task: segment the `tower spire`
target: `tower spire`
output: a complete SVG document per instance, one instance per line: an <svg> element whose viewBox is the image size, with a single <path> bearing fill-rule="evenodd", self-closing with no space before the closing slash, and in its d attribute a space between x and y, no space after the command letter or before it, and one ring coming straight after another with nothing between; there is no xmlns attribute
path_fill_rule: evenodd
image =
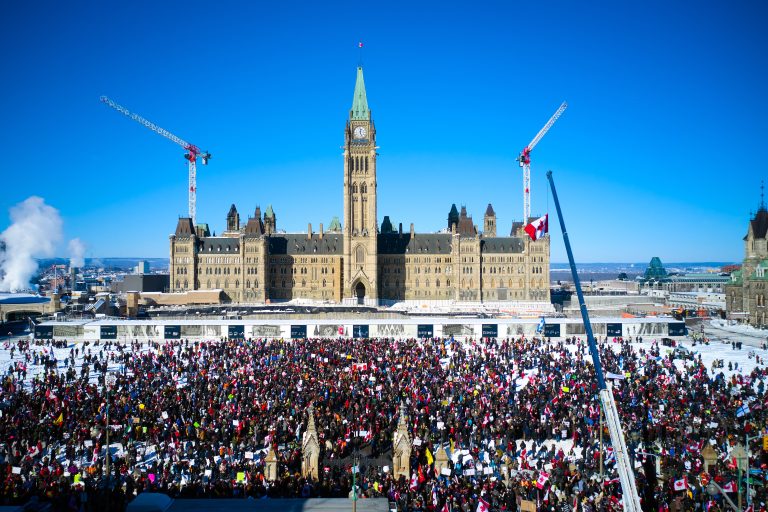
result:
<svg viewBox="0 0 768 512"><path fill-rule="evenodd" d="M351 119L358 120L370 120L370 111L368 107L367 99L364 81L362 65L357 67L357 74L352 107L350 113Z"/></svg>

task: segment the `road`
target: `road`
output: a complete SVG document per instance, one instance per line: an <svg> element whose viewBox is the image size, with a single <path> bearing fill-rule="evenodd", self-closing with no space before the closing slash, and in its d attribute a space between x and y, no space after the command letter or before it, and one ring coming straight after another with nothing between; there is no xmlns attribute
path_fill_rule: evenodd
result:
<svg viewBox="0 0 768 512"><path fill-rule="evenodd" d="M761 348L768 338L768 332L762 334L754 333L756 334L729 331L729 330L713 326L708 321L704 325L704 334L712 341L721 341L725 343L729 343L735 341L740 341L744 345Z"/></svg>

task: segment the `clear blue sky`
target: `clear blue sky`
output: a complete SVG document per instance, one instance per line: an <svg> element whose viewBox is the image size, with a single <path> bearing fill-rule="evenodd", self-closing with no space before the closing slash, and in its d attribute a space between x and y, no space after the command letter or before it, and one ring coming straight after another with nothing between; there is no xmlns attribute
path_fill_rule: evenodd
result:
<svg viewBox="0 0 768 512"><path fill-rule="evenodd" d="M0 15L0 58L3 64L0 116L0 231L9 224L8 209L34 193L62 212L66 239L79 236L88 246L87 256L165 257L178 216L187 212L186 162L179 147L98 102L104 94L215 155L199 173L198 218L220 233L231 202L236 204L244 221L257 205L273 204L280 229L302 231L342 215L342 131L352 100L359 39L364 42L363 58L369 104L378 130L379 223L385 215L425 232L443 229L451 203L465 204L479 226L488 201L496 208L500 232L522 217L521 172L514 159L564 99L570 107L532 154L532 213L551 212L552 261L566 261L552 200L547 195L545 170L553 169L577 261L645 261L657 254L664 261L741 261L749 213L758 206L760 179L767 177L768 104L765 99L768 4L764 2L266 2L4 2Z"/></svg>

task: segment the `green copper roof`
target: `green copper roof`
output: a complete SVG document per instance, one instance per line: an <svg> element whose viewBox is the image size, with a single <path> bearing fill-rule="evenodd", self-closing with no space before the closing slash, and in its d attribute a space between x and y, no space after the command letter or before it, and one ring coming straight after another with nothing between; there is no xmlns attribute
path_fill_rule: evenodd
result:
<svg viewBox="0 0 768 512"><path fill-rule="evenodd" d="M342 228L341 224L338 217L334 216L330 224L329 228L329 232L341 232Z"/></svg>
<svg viewBox="0 0 768 512"><path fill-rule="evenodd" d="M269 218L274 217L274 214L271 203L267 208L264 215L265 218Z"/></svg>
<svg viewBox="0 0 768 512"><path fill-rule="evenodd" d="M351 119L356 120L370 120L370 111L368 107L362 67L358 67L352 107L351 110Z"/></svg>

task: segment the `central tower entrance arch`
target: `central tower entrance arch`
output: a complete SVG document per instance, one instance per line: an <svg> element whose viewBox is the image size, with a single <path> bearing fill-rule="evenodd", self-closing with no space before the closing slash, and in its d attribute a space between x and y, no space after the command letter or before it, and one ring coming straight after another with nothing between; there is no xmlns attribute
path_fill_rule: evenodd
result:
<svg viewBox="0 0 768 512"><path fill-rule="evenodd" d="M355 288L355 295L357 299L357 304L360 305L366 304L365 303L366 286L362 282L358 282Z"/></svg>

